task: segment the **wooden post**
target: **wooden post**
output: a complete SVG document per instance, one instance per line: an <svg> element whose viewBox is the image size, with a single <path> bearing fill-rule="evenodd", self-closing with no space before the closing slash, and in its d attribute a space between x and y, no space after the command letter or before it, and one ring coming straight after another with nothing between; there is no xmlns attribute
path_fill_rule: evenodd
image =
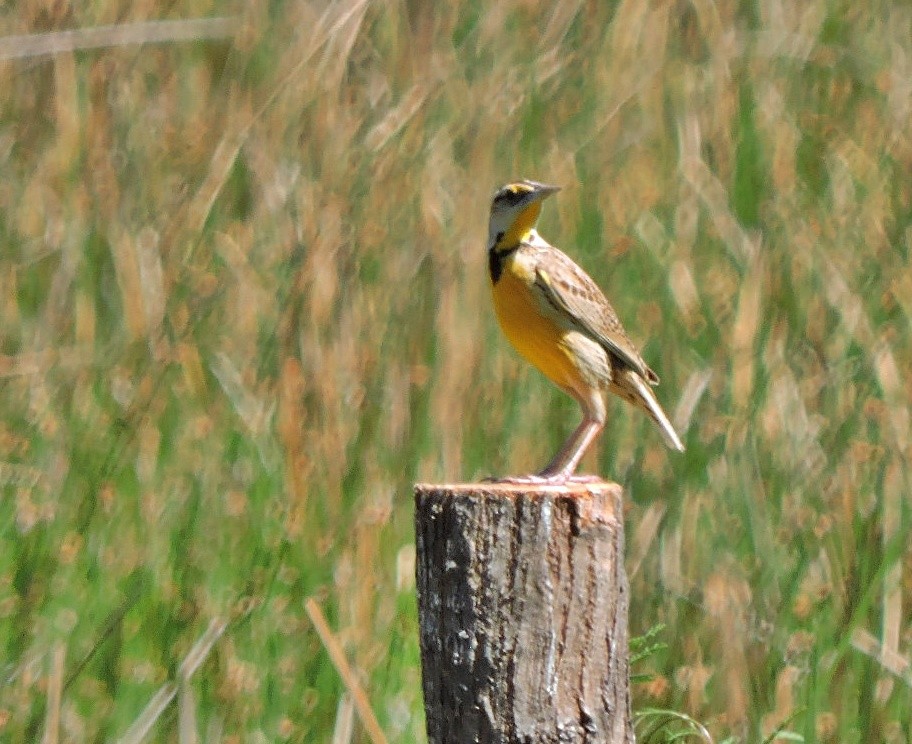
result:
<svg viewBox="0 0 912 744"><path fill-rule="evenodd" d="M430 744L626 744L635 742L630 711L627 621L629 588L624 568L622 488L612 483L563 486L483 484L416 485L417 581L423 685L428 736Z"/></svg>

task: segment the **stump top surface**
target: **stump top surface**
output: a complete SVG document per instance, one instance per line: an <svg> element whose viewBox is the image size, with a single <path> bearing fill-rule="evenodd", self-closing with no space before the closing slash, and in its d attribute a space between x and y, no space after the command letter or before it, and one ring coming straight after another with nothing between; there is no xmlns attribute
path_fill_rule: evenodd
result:
<svg viewBox="0 0 912 744"><path fill-rule="evenodd" d="M466 507L473 509L501 508L508 505L510 509L518 501L542 505L550 500L580 517L586 523L613 523L622 518L623 489L618 483L604 482L551 485L515 483L457 483L435 484L420 483L415 485L416 503L420 503Z"/></svg>
<svg viewBox="0 0 912 744"><path fill-rule="evenodd" d="M610 481L603 481L591 483L572 483L557 485L552 485L529 483L475 482L461 483L419 483L415 485L415 490L422 493L443 492L454 494L501 494L505 496L513 496L539 494L557 496L587 497L622 490L620 485Z"/></svg>

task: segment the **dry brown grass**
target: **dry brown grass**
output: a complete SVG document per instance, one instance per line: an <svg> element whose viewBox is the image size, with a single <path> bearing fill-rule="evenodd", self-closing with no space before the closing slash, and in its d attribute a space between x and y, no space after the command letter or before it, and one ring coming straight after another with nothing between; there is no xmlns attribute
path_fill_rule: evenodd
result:
<svg viewBox="0 0 912 744"><path fill-rule="evenodd" d="M508 351L488 312L484 242L487 201L494 186L519 175L566 186L544 213L541 231L580 260L605 287L663 381L659 394L687 433L685 457L666 455L644 418L616 405L594 470L624 481L630 500L634 632L664 621L669 648L649 662L664 680L649 699L704 719L715 734L754 742L783 722L809 740L874 741L878 730L909 738L910 687L887 674L912 648L908 493L912 215L912 14L899 4L678 2L434 4L365 2L174 6L164 19L151 4L94 3L90 8L25 0L0 13L4 36L216 15L240 19L231 39L112 47L0 63L0 407L0 471L4 532L0 554L0 628L6 684L0 688L0 733L7 740L106 741L126 733L214 618L235 617L186 690L181 716L161 715L152 731L161 740L322 740L350 729L351 705L307 618L303 599L317 596L390 741L422 738L412 586L396 574L412 542L410 485L416 480L469 478L538 467L575 422L577 411ZM858 631L875 634L883 664L851 648Z"/></svg>

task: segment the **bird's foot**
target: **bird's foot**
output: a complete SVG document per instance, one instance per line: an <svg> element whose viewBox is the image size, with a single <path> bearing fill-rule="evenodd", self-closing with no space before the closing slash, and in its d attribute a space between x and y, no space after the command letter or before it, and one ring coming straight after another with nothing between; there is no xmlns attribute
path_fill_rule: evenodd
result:
<svg viewBox="0 0 912 744"><path fill-rule="evenodd" d="M596 484L604 482L601 477L593 475L579 475L560 473L541 473L521 476L513 476L498 478L485 478L482 482L502 484L558 486L563 485Z"/></svg>
<svg viewBox="0 0 912 744"><path fill-rule="evenodd" d="M566 482L566 478L561 476L545 476L534 474L519 476L495 477L484 478L481 482L496 484L533 485L560 485Z"/></svg>
<svg viewBox="0 0 912 744"><path fill-rule="evenodd" d="M599 484L605 482L603 478L596 475L579 474L577 475L573 475L567 476L565 482L572 484Z"/></svg>

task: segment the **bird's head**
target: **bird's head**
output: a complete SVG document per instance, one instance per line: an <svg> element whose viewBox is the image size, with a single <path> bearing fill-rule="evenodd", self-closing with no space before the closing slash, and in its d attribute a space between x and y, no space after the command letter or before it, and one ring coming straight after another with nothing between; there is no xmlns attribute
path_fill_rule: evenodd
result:
<svg viewBox="0 0 912 744"><path fill-rule="evenodd" d="M528 180L523 180L510 183L499 189L493 197L490 214L488 250L508 250L515 247L528 236L535 226L541 210L541 201L561 188Z"/></svg>

